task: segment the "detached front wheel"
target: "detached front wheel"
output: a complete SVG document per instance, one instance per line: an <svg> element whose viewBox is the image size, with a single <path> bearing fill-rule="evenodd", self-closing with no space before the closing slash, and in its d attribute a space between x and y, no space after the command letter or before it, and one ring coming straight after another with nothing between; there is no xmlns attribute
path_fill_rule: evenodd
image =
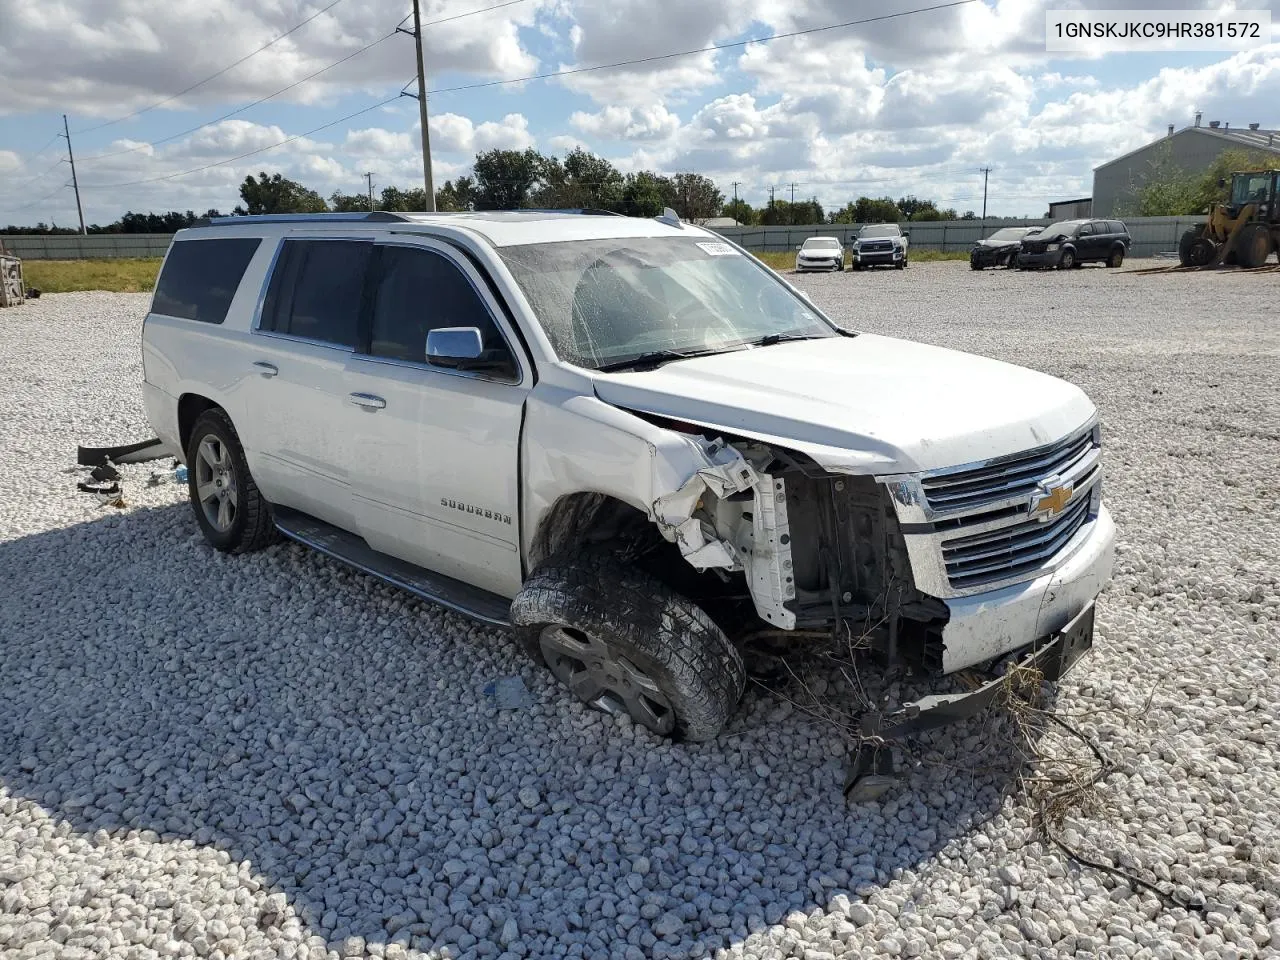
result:
<svg viewBox="0 0 1280 960"><path fill-rule="evenodd" d="M591 552L551 560L532 575L512 604L511 617L525 650L554 674L579 700L608 713L625 713L658 735L692 741L714 739L731 716L745 687L745 669L740 655L720 629L701 608L642 571L620 563L608 554Z"/></svg>

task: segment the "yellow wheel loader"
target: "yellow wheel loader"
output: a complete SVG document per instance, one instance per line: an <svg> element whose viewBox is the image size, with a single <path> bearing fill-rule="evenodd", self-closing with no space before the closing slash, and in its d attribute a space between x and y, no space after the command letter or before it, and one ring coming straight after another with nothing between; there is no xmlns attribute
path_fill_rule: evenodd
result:
<svg viewBox="0 0 1280 960"><path fill-rule="evenodd" d="M1273 251L1280 250L1280 170L1235 173L1232 177L1228 203L1212 205L1204 224L1184 232L1179 245L1179 259L1183 266L1205 267L1225 263L1249 267L1262 266Z"/></svg>

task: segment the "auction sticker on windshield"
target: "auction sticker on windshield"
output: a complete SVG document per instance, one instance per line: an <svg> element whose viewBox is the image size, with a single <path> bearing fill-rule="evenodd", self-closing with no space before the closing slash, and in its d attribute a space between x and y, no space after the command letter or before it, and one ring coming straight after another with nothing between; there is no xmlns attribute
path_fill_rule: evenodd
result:
<svg viewBox="0 0 1280 960"><path fill-rule="evenodd" d="M729 244L720 242L698 242L696 245L709 255L714 256L741 256L740 252Z"/></svg>

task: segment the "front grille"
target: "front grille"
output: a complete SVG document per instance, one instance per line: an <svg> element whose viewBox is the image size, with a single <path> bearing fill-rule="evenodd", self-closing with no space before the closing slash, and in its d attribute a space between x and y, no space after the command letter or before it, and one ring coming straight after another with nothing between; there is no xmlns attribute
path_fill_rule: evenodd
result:
<svg viewBox="0 0 1280 960"><path fill-rule="evenodd" d="M1090 456L1096 445L1093 431L1092 427L1062 441L979 467L923 478L922 485L927 504L936 512L970 511L1031 495L1036 491L1041 480L1065 474ZM1082 486L1086 478L1081 478L1075 486Z"/></svg>
<svg viewBox="0 0 1280 960"><path fill-rule="evenodd" d="M892 241L871 241L860 244L860 249L864 252L883 252L892 250L893 246Z"/></svg>
<svg viewBox="0 0 1280 960"><path fill-rule="evenodd" d="M1010 580L1039 570L1064 547L1086 522L1089 516L1092 496L1083 494L1059 516L1047 522L1027 520L990 532L942 541L942 551L948 580L954 589L967 589L998 581Z"/></svg>

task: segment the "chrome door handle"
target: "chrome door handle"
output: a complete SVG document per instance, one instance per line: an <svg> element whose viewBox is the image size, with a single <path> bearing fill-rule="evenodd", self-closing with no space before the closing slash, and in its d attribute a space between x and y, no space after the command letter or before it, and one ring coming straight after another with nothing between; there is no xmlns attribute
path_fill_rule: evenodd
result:
<svg viewBox="0 0 1280 960"><path fill-rule="evenodd" d="M279 371L277 365L264 361L255 361L253 365L263 377L269 378L277 375Z"/></svg>
<svg viewBox="0 0 1280 960"><path fill-rule="evenodd" d="M382 398L371 394L361 393L350 393L349 398L350 402L361 407L374 410L378 409L382 409L386 407L386 401Z"/></svg>

